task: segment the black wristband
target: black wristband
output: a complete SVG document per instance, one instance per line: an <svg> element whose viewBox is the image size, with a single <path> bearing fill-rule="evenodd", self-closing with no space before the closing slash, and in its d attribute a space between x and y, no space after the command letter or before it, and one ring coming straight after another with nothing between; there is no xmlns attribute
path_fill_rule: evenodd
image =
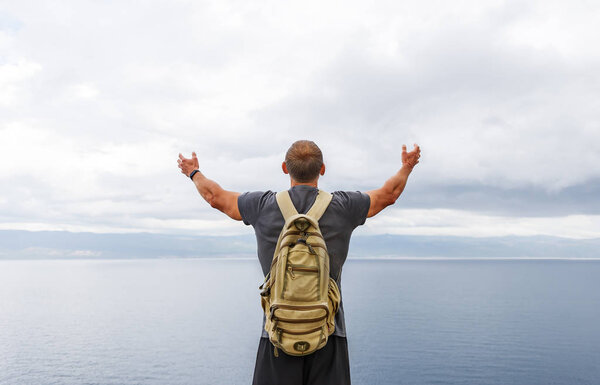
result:
<svg viewBox="0 0 600 385"><path fill-rule="evenodd" d="M197 169L195 170L194 170L191 172L189 177L191 178L189 179L193 179L193 177L196 173L201 172Z"/></svg>

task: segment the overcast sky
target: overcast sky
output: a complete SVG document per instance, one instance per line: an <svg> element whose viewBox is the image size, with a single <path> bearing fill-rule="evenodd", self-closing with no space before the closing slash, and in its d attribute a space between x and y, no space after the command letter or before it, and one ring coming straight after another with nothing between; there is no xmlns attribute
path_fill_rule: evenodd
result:
<svg viewBox="0 0 600 385"><path fill-rule="evenodd" d="M295 139L312 139L323 149L327 171L320 184L327 190L368 190L378 187L401 166L401 145L419 143L423 155L398 203L360 229L361 234L383 233L474 236L551 235L579 238L600 237L600 4L593 1L381 1L369 6L368 2L286 1L72 1L0 1L0 229L59 230L106 232L144 231L189 234L238 234L252 231L208 207L176 165L177 154L197 152L203 173L231 191L280 190L290 186L280 167L285 151Z"/></svg>

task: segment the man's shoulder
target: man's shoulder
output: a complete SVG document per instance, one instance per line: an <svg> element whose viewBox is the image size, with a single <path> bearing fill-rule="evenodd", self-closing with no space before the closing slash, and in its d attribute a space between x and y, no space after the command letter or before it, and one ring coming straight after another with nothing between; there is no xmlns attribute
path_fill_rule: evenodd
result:
<svg viewBox="0 0 600 385"><path fill-rule="evenodd" d="M330 204L331 208L330 212L336 216L341 216L354 228L365 223L366 218L370 207L370 198L368 194L360 191L332 191L333 198Z"/></svg>
<svg viewBox="0 0 600 385"><path fill-rule="evenodd" d="M334 195L334 196L349 197L354 197L358 196L367 195L366 193L358 190L337 190L330 193Z"/></svg>
<svg viewBox="0 0 600 385"><path fill-rule="evenodd" d="M261 210L266 206L274 202L276 193L270 190L265 191L250 191L242 193L238 198L238 208L242 217L243 222L247 225L255 223Z"/></svg>
<svg viewBox="0 0 600 385"><path fill-rule="evenodd" d="M244 208L253 208L258 210L266 204L271 203L275 201L276 192L269 190L264 191L248 191L241 194L238 198L238 206L247 206Z"/></svg>
<svg viewBox="0 0 600 385"><path fill-rule="evenodd" d="M275 195L276 193L270 190L265 190L267 191L247 191L241 194L240 195L238 199L264 199Z"/></svg>
<svg viewBox="0 0 600 385"><path fill-rule="evenodd" d="M358 191L337 190L331 193L333 196L332 201L349 202L361 202L370 201L369 195L364 192Z"/></svg>

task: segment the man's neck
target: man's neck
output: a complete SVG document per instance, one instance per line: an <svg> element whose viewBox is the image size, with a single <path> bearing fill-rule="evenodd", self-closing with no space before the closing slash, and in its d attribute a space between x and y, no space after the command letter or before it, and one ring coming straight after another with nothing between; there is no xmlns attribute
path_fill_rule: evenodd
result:
<svg viewBox="0 0 600 385"><path fill-rule="evenodd" d="M318 180L311 182L303 183L297 182L292 179L291 182L291 187L300 186L309 186L313 187L318 188Z"/></svg>

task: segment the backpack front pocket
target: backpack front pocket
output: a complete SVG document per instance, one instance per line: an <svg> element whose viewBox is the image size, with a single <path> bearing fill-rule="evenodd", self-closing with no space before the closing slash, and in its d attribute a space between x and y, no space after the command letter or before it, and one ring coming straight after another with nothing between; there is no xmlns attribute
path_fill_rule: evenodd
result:
<svg viewBox="0 0 600 385"><path fill-rule="evenodd" d="M311 329L299 330L290 330L277 327L271 338L271 342L277 347L281 348L288 354L298 356L309 354L322 347L327 343L328 336L325 325Z"/></svg>
<svg viewBox="0 0 600 385"><path fill-rule="evenodd" d="M285 279L281 298L293 301L319 301L320 293L319 270L316 266L302 265L288 264L285 273Z"/></svg>

